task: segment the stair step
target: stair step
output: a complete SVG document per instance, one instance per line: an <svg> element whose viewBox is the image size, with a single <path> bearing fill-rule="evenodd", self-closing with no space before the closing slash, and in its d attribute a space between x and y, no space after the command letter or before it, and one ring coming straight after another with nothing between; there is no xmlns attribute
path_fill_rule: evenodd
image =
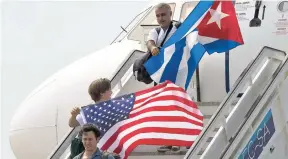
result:
<svg viewBox="0 0 288 159"><path fill-rule="evenodd" d="M197 102L196 104L200 110L203 115L208 115L212 116L214 114L218 107L220 103L216 102Z"/></svg>
<svg viewBox="0 0 288 159"><path fill-rule="evenodd" d="M136 148L135 149L130 155L131 156L172 156L170 155L174 156L185 155L188 150L186 147L182 147L180 148L180 152L175 154L170 151L164 152L166 153L160 152L158 152L157 149L159 146L149 145L141 145Z"/></svg>
<svg viewBox="0 0 288 159"><path fill-rule="evenodd" d="M196 102L194 103L198 106L218 106L222 103L220 102Z"/></svg>
<svg viewBox="0 0 288 159"><path fill-rule="evenodd" d="M178 153L172 153L171 151L163 153L159 152L156 151L154 152L133 152L132 155L135 156L165 156L172 155L176 156L180 155L184 155L186 154L188 150L182 150ZM156 150L157 147L155 147L155 150Z"/></svg>

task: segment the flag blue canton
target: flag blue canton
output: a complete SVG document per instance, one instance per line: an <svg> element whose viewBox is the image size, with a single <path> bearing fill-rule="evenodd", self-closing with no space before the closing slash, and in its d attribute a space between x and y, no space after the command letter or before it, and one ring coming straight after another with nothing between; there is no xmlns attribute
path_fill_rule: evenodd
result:
<svg viewBox="0 0 288 159"><path fill-rule="evenodd" d="M132 110L134 104L135 98L135 94L134 93L130 94L129 94L115 98L114 99L95 104L87 105L89 106L84 107L81 111L82 116L85 116L84 121L86 123L92 123L96 125L101 132L101 136L102 136L113 126L117 123L124 120L128 118L131 110Z"/></svg>

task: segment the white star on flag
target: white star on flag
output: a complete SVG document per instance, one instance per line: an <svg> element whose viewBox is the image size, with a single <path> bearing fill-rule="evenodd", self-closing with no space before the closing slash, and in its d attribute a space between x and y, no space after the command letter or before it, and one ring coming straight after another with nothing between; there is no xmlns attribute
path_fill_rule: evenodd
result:
<svg viewBox="0 0 288 159"><path fill-rule="evenodd" d="M220 2L216 10L212 9L209 10L211 15L211 17L208 22L207 24L212 24L210 23L216 22L216 23L221 30L221 19L225 18L226 17L230 15L225 13L224 13L220 10L222 10L221 3L222 2Z"/></svg>

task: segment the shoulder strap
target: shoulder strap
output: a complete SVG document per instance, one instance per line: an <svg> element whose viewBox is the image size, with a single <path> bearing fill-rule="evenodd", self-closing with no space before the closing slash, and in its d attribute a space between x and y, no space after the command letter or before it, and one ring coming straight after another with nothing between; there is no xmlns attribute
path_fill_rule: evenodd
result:
<svg viewBox="0 0 288 159"><path fill-rule="evenodd" d="M81 152L81 153L74 157L73 159L75 158L76 159L82 159L84 152Z"/></svg>
<svg viewBox="0 0 288 159"><path fill-rule="evenodd" d="M160 45L161 48L164 43L168 35L172 29L173 25L172 21L169 27L163 40Z"/></svg>
<svg viewBox="0 0 288 159"><path fill-rule="evenodd" d="M102 154L102 159L108 159L108 155Z"/></svg>
<svg viewBox="0 0 288 159"><path fill-rule="evenodd" d="M108 157L109 153L106 151L102 151L102 159L108 159Z"/></svg>

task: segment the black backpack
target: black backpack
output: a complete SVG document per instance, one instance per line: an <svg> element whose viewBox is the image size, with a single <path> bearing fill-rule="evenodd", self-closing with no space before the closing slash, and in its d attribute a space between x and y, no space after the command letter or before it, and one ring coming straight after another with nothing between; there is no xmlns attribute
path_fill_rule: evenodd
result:
<svg viewBox="0 0 288 159"><path fill-rule="evenodd" d="M146 70L144 66L144 63L153 55L148 51L140 58L136 60L135 61L133 65L133 75L135 76L136 73L136 77L137 81L142 82L146 83L144 84L149 84L153 81L150 76L148 72ZM171 23L163 40L160 46L161 48L164 43L173 26L173 24L174 23ZM177 29L178 28L180 27L181 23L179 22L175 24L174 25ZM159 36L160 30L161 29L159 26L156 30Z"/></svg>
<svg viewBox="0 0 288 159"><path fill-rule="evenodd" d="M76 156L83 152L85 149L81 139L81 137L76 137L72 140L70 148L70 154L69 159L72 159Z"/></svg>

